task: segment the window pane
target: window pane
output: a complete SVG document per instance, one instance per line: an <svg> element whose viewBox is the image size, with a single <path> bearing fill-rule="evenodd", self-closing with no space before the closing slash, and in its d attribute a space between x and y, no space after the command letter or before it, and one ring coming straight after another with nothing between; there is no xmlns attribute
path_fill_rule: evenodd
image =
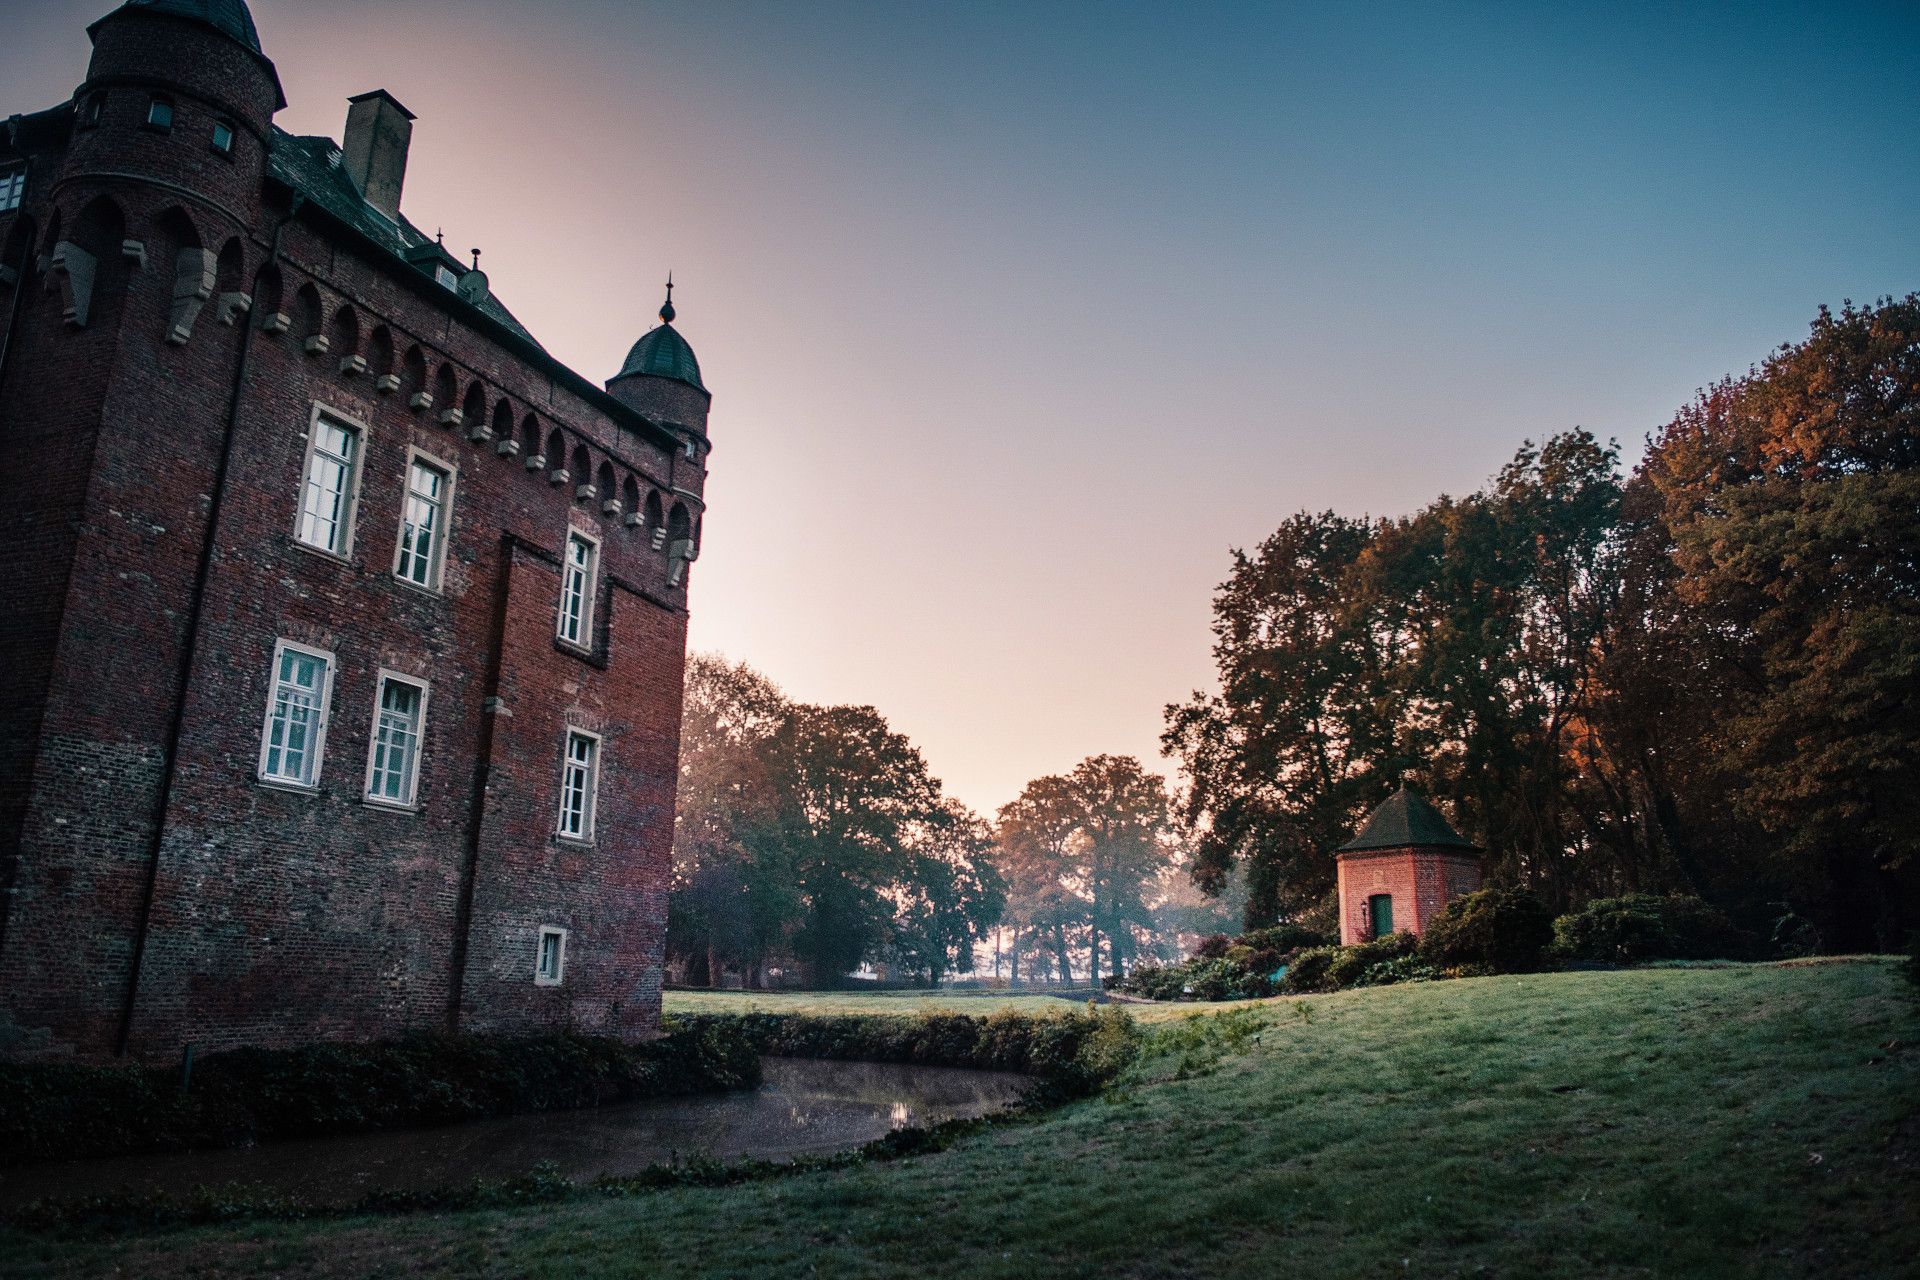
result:
<svg viewBox="0 0 1920 1280"><path fill-rule="evenodd" d="M443 515L446 475L437 469L417 462L410 467L408 495L404 507L397 572L402 578L424 586L434 586L436 577L435 557L438 553Z"/></svg>
<svg viewBox="0 0 1920 1280"><path fill-rule="evenodd" d="M321 705L327 668L325 659L288 649L282 651L275 676L263 758L263 775L271 778L310 786L317 776Z"/></svg>
<svg viewBox="0 0 1920 1280"><path fill-rule="evenodd" d="M322 418L317 424L302 495L300 518L297 535L304 543L337 553L344 552L346 514L349 501L357 436L352 432Z"/></svg>
<svg viewBox="0 0 1920 1280"><path fill-rule="evenodd" d="M370 797L410 804L414 797L419 749L423 690L402 680L383 680L376 723L369 791Z"/></svg>

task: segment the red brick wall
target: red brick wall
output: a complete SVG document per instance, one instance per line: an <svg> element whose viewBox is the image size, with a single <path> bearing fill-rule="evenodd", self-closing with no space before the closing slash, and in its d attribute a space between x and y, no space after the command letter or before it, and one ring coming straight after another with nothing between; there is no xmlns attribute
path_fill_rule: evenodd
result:
<svg viewBox="0 0 1920 1280"><path fill-rule="evenodd" d="M1391 849L1340 854L1337 865L1342 945L1354 945L1371 937L1368 898L1385 893L1392 897L1395 930L1419 934L1451 899L1480 888L1481 874L1477 857L1438 849Z"/></svg>
<svg viewBox="0 0 1920 1280"><path fill-rule="evenodd" d="M210 248L237 237L251 282L285 210L262 203L256 155L247 209L227 185L199 202L151 181L86 179L74 165L53 209L44 180L29 191L31 217L71 219L95 193L113 197L149 264L108 281L87 329L62 324L59 298L33 280L0 390L0 601L9 617L0 683L0 864L17 854L17 883L0 957L0 1019L91 1055L112 1051L121 1017L159 812L161 837L130 1040L135 1053L374 1036L448 1025L458 988L461 1026L513 1032L566 1025L638 1036L656 1028L685 637L685 582L669 587L665 547L589 500L482 441L422 410L339 364L346 351L307 354L301 332L265 333L265 304L228 328L208 303L186 345L165 343L173 286L166 226L184 217ZM286 226L280 259L285 305L311 280L331 311L349 301L359 312L361 354L384 323L397 347L456 370L456 406L477 380L491 421L503 402L516 431L528 413L640 487L697 508L705 466L680 455L672 438L508 348L382 259L307 216ZM254 778L273 646L283 637L333 650L336 667L320 786L312 795L265 787ZM354 542L344 561L299 546L292 539L306 432L316 402L366 424ZM430 683L417 811L396 813L361 800L379 669L416 674ZM457 469L443 589L425 594L391 575L410 446ZM554 838L562 733L569 721L604 733L596 844L583 850ZM554 641L559 551L576 525L602 539L596 645L584 655ZM165 139L132 135L111 121L84 138L86 168L197 182L204 144L167 171ZM179 677L244 326L254 333L184 692ZM570 929L566 984L534 986L534 937L543 923ZM176 706L185 711L164 812L159 809ZM256 75L246 58L221 74Z"/></svg>

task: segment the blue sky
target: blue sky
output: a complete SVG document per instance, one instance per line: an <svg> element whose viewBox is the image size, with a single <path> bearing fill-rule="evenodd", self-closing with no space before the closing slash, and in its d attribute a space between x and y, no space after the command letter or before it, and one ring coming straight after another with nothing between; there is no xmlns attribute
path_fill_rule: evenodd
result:
<svg viewBox="0 0 1920 1280"><path fill-rule="evenodd" d="M1695 390L1801 336L1818 305L1920 289L1920 8L1905 6L1454 6L710 3L410 4L259 0L253 12L292 100L283 127L338 135L348 94L385 86L418 114L404 210L460 247L481 245L497 291L555 354L602 378L649 322L666 269L714 395L712 509L693 597L693 643L750 661L805 700L872 703L918 741L953 792L984 809L1100 750L1155 757L1161 707L1209 681L1208 599L1229 558L1300 507L1394 514L1482 483L1524 439L1583 424L1633 450ZM63 100L84 71L84 24L107 6L61 2L10 11L0 77L21 112Z"/></svg>

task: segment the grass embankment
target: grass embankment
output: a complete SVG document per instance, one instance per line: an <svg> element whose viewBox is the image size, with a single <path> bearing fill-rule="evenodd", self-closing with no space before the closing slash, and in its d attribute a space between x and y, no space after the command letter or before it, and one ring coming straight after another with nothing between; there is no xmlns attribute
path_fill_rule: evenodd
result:
<svg viewBox="0 0 1920 1280"><path fill-rule="evenodd" d="M1920 1241L1920 1012L1891 964L1867 963L1553 974L1411 985L1276 1002L1156 1030L1147 1055L1110 1095L1074 1104L1027 1124L995 1126L936 1155L729 1187L684 1189L523 1209L219 1229L97 1244L0 1237L7 1272L24 1276L330 1274L1000 1276L1175 1275L1910 1275Z"/></svg>

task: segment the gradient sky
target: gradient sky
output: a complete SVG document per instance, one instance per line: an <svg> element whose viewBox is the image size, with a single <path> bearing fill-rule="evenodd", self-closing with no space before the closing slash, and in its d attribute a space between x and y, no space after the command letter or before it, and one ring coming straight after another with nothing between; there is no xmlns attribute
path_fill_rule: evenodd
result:
<svg viewBox="0 0 1920 1280"><path fill-rule="evenodd" d="M253 12L291 100L282 127L339 136L348 94L384 86L418 115L403 210L458 249L479 245L496 291L551 351L598 381L648 325L671 267L681 319L714 394L711 514L693 588L692 644L751 662L801 700L872 703L918 743L951 792L982 810L1097 751L1156 757L1162 706L1210 683L1209 600L1230 559L1300 507L1392 515L1479 485L1526 439L1581 424L1636 449L1697 388L1803 335L1817 305L1920 289L1920 6L1484 6L709 3L255 0ZM4 112L61 102L85 70L84 25L110 4L5 2Z"/></svg>

